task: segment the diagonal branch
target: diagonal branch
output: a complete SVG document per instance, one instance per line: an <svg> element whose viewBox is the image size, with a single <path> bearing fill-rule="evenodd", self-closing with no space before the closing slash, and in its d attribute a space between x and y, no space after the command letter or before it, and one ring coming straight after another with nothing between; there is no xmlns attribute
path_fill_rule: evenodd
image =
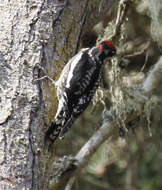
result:
<svg viewBox="0 0 162 190"><path fill-rule="evenodd" d="M96 151L104 141L109 139L117 133L118 129L118 127L115 127L118 125L118 121L114 118L112 121L110 118L110 120L103 124L100 128L89 140L81 149L77 155L75 157L78 162L78 167L74 173L73 177L70 178L66 186L65 190L71 190L75 180L78 176L83 168L86 166L89 160ZM133 115L129 115L126 121L124 122L126 123L130 122L130 121L135 119L138 115L137 113ZM111 113L110 114L111 116Z"/></svg>

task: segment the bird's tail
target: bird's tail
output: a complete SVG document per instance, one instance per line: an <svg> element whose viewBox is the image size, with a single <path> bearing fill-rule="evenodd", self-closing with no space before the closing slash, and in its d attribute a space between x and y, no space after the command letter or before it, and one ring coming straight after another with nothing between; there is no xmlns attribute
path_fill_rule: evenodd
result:
<svg viewBox="0 0 162 190"><path fill-rule="evenodd" d="M60 128L62 127L59 125L54 121L53 121L47 131L45 135L45 143L47 141L51 141L53 144L58 137L61 130Z"/></svg>
<svg viewBox="0 0 162 190"><path fill-rule="evenodd" d="M70 117L65 123L64 125L59 124L55 121L52 122L51 125L47 131L45 137L45 142L47 141L51 141L53 143L55 142L57 138L58 138L62 139L64 136L67 131L68 133L68 131L71 127L74 122L74 121L73 117Z"/></svg>
<svg viewBox="0 0 162 190"><path fill-rule="evenodd" d="M68 133L68 131L72 126L75 120L73 116L71 116L67 121L63 127L62 128L59 134L59 137L61 140L64 136L67 131Z"/></svg>

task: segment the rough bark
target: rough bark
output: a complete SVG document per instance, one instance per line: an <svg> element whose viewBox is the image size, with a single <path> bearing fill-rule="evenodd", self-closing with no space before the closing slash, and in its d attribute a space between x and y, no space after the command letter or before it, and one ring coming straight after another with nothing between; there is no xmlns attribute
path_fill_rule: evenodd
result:
<svg viewBox="0 0 162 190"><path fill-rule="evenodd" d="M56 99L54 87L48 82L34 82L41 74L38 65L43 66L51 77L55 77L60 72L61 68L67 61L78 49L81 35L85 24L89 22L86 16L91 14L91 23L96 23L96 16L94 20L92 14L97 14L99 19L100 13L96 11L101 0L92 1L84 0L57 1L53 0L22 1L2 1L0 9L0 87L0 174L0 189L48 189L48 184L50 176L50 167L55 158L53 153L46 152L44 149L44 133L46 130L46 125L53 116L56 109Z"/></svg>

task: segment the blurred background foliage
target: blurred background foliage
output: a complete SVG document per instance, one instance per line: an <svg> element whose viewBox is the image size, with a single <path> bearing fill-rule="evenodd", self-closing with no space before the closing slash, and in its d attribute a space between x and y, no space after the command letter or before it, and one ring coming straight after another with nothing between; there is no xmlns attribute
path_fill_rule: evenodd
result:
<svg viewBox="0 0 162 190"><path fill-rule="evenodd" d="M150 119L151 123L150 128L151 132L149 132L147 121L145 117L141 117L129 124L129 131L121 138L117 133L117 135L108 140L102 145L89 162L88 166L84 170L81 176L77 181L74 188L81 190L91 190L89 189L98 190L147 190L162 190L162 110L162 106L160 105L152 109ZM131 46L135 49L138 44L144 43L149 40L151 44L147 51L141 54L128 59L123 59L124 65L121 64L121 69L125 71L126 75L129 76L135 73L136 79L138 81L138 74L141 73L145 76L158 59L161 53L162 43L162 0L134 0L129 9L127 19L124 25L123 35L124 40L118 43L118 49L122 51L125 45L127 46ZM55 152L58 158L64 155L75 155L85 143L101 125L102 121L102 112L104 108L103 103L99 102L95 105L95 109L91 104L81 117L76 122L71 130L66 135L63 141L56 141ZM119 1L115 1L111 9L93 29L86 28L82 36L82 47L88 47L94 45L98 37L103 35L105 31L104 28L108 26L109 23L113 23L115 20ZM162 98L162 84L157 91L156 98ZM109 88L105 77L103 81L102 87L106 89ZM110 102L104 99L107 109L111 106Z"/></svg>

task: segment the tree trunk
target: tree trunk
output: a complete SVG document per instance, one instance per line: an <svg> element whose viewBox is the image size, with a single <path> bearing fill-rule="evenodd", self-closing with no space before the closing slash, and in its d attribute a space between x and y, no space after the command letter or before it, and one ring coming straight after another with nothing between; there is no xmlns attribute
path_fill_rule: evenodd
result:
<svg viewBox="0 0 162 190"><path fill-rule="evenodd" d="M100 19L104 12L101 10L102 15L97 11L100 0L95 1L83 0L78 0L62 1L60 0L14 1L1 1L0 14L0 80L0 161L0 169L1 173L0 180L0 189L42 189L48 189L51 165L55 158L54 153L50 153L44 149L44 136L48 124L54 115L57 108L55 89L49 81L42 82L34 81L41 76L41 72L38 66L42 66L52 78L56 78L58 74L67 61L78 49L81 35L86 23L91 23L91 26ZM88 20L90 14L91 18Z"/></svg>

